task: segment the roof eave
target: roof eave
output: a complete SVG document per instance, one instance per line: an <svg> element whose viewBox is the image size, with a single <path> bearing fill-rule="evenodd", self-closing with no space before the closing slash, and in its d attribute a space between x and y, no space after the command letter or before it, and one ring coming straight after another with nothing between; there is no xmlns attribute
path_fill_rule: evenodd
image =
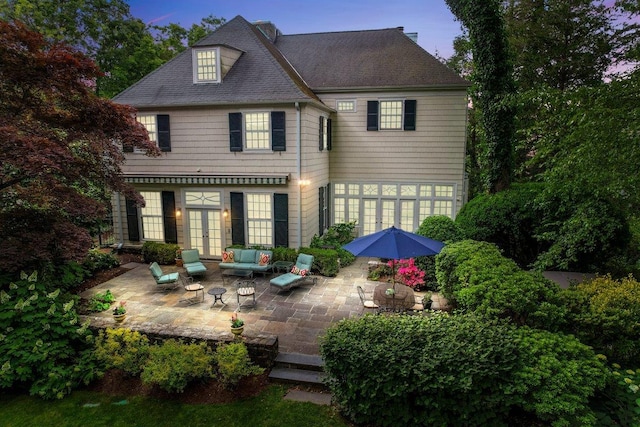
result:
<svg viewBox="0 0 640 427"><path fill-rule="evenodd" d="M413 91L426 91L445 90L447 91L462 90L466 91L472 84L435 85L423 86L425 85L417 86L386 86L354 87L324 87L320 88L316 87L311 89L316 93L340 93L355 92L359 93L366 92L384 92Z"/></svg>

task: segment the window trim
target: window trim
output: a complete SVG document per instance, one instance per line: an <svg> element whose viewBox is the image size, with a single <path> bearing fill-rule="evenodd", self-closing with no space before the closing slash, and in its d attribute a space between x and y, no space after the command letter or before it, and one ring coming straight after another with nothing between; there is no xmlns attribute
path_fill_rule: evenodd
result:
<svg viewBox="0 0 640 427"><path fill-rule="evenodd" d="M246 244L247 246L262 245L268 247L272 247L274 244L274 220L275 222L274 213L274 193L257 191L244 192L244 213ZM271 233L271 243L258 242L256 243L251 243L251 230L249 226L251 221L255 221L266 222L266 220L259 218L250 219L249 214L250 207L249 204L249 196L268 196L270 212L270 216L268 220L270 233Z"/></svg>
<svg viewBox="0 0 640 427"><path fill-rule="evenodd" d="M156 202L159 202L160 213L156 215L145 214L143 210L147 207L139 207L139 214L141 229L141 241L152 241L165 242L165 220L163 211L162 196L162 191L150 190L141 190L139 194L143 195L143 193L152 193L157 196ZM155 238L147 237L147 231L145 227L145 218L160 218L160 233L162 234L159 238ZM145 199L145 203L149 203L147 199Z"/></svg>
<svg viewBox="0 0 640 427"><path fill-rule="evenodd" d="M272 151L272 129L273 127L272 122L271 111L258 110L260 111L246 111L242 112L243 139L243 150L251 152L257 152ZM268 126L266 130L259 132L266 132L268 139L266 147L262 147L256 148L255 147L249 148L248 143L247 116L251 115L254 114L266 114Z"/></svg>
<svg viewBox="0 0 640 427"><path fill-rule="evenodd" d="M404 123L405 103L405 99L380 99L378 106L378 127L380 131L400 131L404 130ZM400 122L398 127L389 128L383 127L384 123L382 119L383 103L390 103L392 102L399 103L401 108L399 114ZM388 115L390 117L396 117L394 114L394 116Z"/></svg>
<svg viewBox="0 0 640 427"><path fill-rule="evenodd" d="M353 113L357 112L357 100L355 99L337 99L336 101L335 108L338 113ZM340 109L338 105L342 102L349 102L353 103L353 108L351 109Z"/></svg>
<svg viewBox="0 0 640 427"><path fill-rule="evenodd" d="M207 47L205 48L192 48L192 62L193 82L194 84L213 83L221 83L221 72L220 51L220 47ZM215 52L215 57L216 65L215 63L216 79L199 79L198 76L199 63L198 62L198 52Z"/></svg>

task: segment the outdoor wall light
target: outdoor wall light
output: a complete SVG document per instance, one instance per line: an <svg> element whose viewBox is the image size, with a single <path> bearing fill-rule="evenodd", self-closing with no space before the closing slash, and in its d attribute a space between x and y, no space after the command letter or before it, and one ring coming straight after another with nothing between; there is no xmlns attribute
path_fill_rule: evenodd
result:
<svg viewBox="0 0 640 427"><path fill-rule="evenodd" d="M299 180L299 186L303 187L306 186L310 185L310 180Z"/></svg>
<svg viewBox="0 0 640 427"><path fill-rule="evenodd" d="M181 209L179 208L177 209L176 209L175 213L176 217L181 217Z"/></svg>
<svg viewBox="0 0 640 427"><path fill-rule="evenodd" d="M224 209L223 213L223 217L226 218L228 218L229 214L229 210L228 209Z"/></svg>

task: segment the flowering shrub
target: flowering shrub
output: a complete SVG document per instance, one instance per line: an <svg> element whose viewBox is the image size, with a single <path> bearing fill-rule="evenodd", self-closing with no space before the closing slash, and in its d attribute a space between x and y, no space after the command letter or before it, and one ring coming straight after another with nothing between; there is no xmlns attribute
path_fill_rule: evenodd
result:
<svg viewBox="0 0 640 427"><path fill-rule="evenodd" d="M425 283L425 272L416 266L413 258L406 260L396 260L395 265L397 270L396 273L395 280L413 288L415 287L419 287ZM388 266L393 267L394 260L388 261Z"/></svg>

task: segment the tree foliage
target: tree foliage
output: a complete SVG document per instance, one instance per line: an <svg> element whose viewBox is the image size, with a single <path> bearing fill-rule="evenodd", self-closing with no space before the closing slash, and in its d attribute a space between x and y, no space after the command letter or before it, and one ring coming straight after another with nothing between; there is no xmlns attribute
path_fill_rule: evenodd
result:
<svg viewBox="0 0 640 427"><path fill-rule="evenodd" d="M122 179L120 166L124 160L120 143L136 146L153 155L160 154L154 144L150 142L145 128L135 120L134 109L97 97L90 85L100 74L94 62L65 44L48 42L39 34L28 30L23 24L0 21L0 142L0 235L4 244L0 247L0 269L13 271L37 261L83 259L91 243L87 228L90 224L103 217L110 191L119 191L141 200Z"/></svg>
<svg viewBox="0 0 640 427"><path fill-rule="evenodd" d="M203 19L200 24L193 24L189 30L172 23L165 26L148 26L139 19L131 15L129 5L123 0L68 0L63 2L46 0L7 0L0 3L0 19L22 21L32 30L39 32L49 41L66 43L93 59L104 73L96 78L96 92L102 96L111 97L125 89L186 48L187 43L192 44L223 23L225 19L219 19L211 15Z"/></svg>

